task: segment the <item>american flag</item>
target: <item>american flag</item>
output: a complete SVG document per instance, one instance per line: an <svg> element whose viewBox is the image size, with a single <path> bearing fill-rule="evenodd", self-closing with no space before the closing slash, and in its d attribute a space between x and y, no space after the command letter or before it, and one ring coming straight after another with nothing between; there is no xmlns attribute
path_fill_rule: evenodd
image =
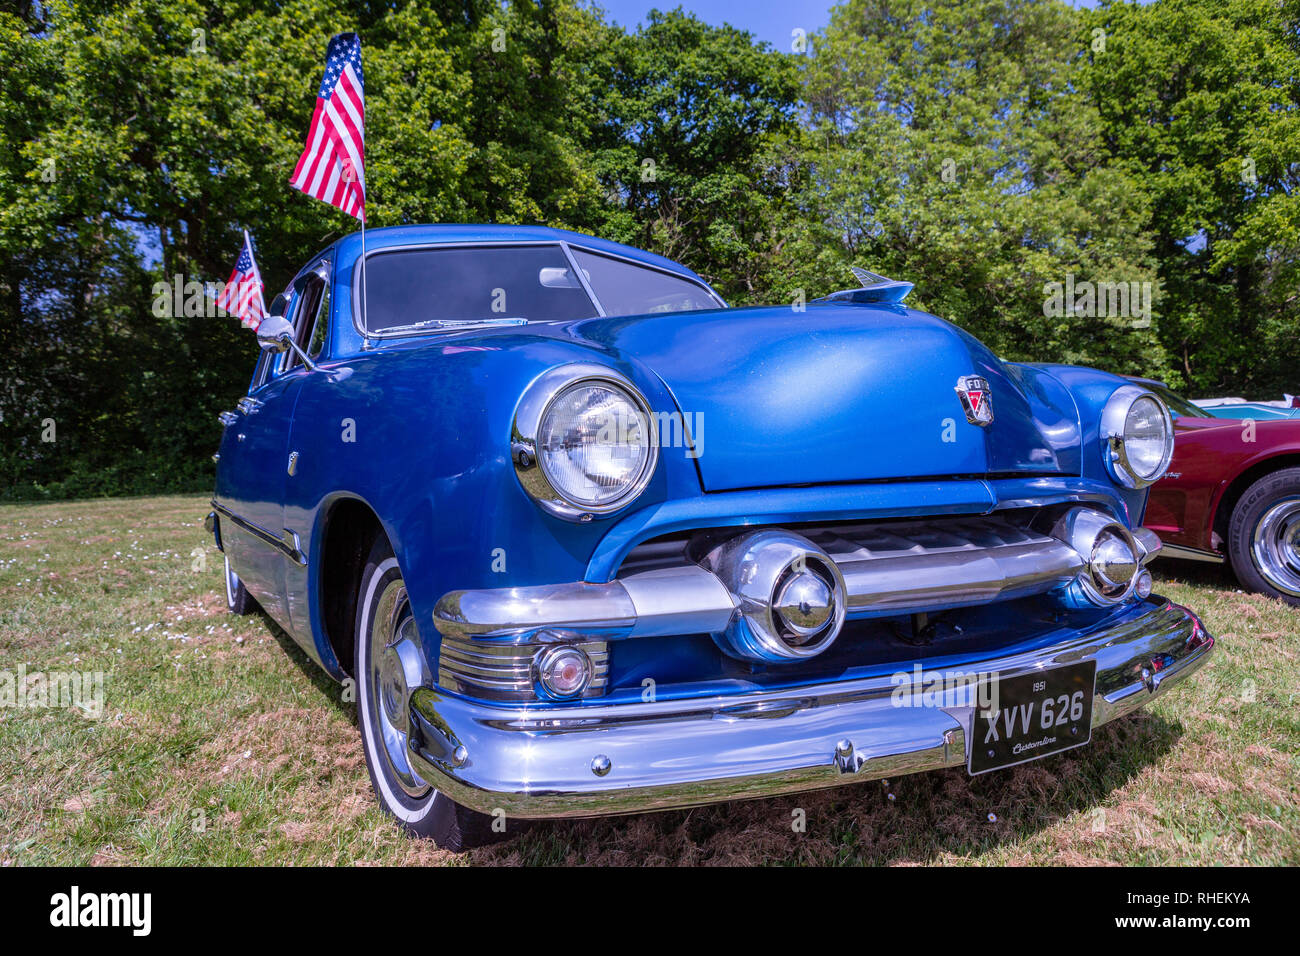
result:
<svg viewBox="0 0 1300 956"><path fill-rule="evenodd" d="M328 46L325 71L320 87L304 150L291 178L291 185L307 194L337 207L365 223L364 143L364 90L360 40L356 33L334 35Z"/></svg>
<svg viewBox="0 0 1300 956"><path fill-rule="evenodd" d="M263 295L263 284L253 254L247 231L244 232L244 239L236 265L228 281L217 296L217 305L229 314L238 318L244 326L256 331L266 313Z"/></svg>

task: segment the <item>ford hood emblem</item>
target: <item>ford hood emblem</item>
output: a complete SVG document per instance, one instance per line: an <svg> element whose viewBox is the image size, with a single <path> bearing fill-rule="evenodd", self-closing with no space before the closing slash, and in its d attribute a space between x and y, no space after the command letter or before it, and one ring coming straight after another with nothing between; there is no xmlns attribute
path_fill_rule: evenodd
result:
<svg viewBox="0 0 1300 956"><path fill-rule="evenodd" d="M992 423L994 416L990 387L988 381L981 376L962 376L957 382L956 389L961 401L968 422L976 426L986 427Z"/></svg>

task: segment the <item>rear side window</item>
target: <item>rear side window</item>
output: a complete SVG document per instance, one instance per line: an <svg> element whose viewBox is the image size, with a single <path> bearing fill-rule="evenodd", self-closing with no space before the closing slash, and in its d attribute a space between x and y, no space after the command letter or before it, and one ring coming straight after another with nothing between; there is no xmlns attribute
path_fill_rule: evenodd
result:
<svg viewBox="0 0 1300 956"><path fill-rule="evenodd" d="M575 260L582 269L607 315L613 316L660 312L672 312L719 308L721 304L701 285L671 274L577 248L571 248Z"/></svg>
<svg viewBox="0 0 1300 956"><path fill-rule="evenodd" d="M531 321L551 321L593 317L597 313L588 295L573 275L564 252L558 245L447 247L388 251L372 255L366 259L366 296L363 326L370 334L410 327L449 325L515 318ZM358 316L362 311L358 289Z"/></svg>

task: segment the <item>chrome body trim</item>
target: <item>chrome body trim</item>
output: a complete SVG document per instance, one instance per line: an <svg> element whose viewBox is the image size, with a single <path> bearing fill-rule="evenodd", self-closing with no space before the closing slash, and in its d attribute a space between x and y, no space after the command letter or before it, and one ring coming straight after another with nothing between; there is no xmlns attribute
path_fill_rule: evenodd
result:
<svg viewBox="0 0 1300 956"><path fill-rule="evenodd" d="M914 609L935 610L988 603L1046 591L1072 581L1086 565L1082 557L1065 543L1045 538L985 549L928 552L889 559L875 558L841 564L847 589L849 610L881 613L906 613Z"/></svg>
<svg viewBox="0 0 1300 956"><path fill-rule="evenodd" d="M1224 555L1218 553L1176 545L1166 543L1162 545L1158 557L1197 561L1218 564L1223 564L1226 560Z"/></svg>
<svg viewBox="0 0 1300 956"><path fill-rule="evenodd" d="M1160 556L1165 547L1157 533L1145 527L1139 527L1132 531L1132 535L1141 552L1141 561L1144 565Z"/></svg>
<svg viewBox="0 0 1300 956"><path fill-rule="evenodd" d="M1111 606L1120 604L1132 597L1140 576L1145 550L1128 528L1105 513L1090 509L1079 508L1068 512L1060 521L1054 532L1055 536L1068 542L1084 561L1086 566L1085 573L1079 574L1077 587L1088 602L1100 606ZM1126 556L1132 560L1125 565L1129 570L1126 581L1108 581L1104 576L1099 582L1097 575L1105 570L1095 563L1099 544L1107 536L1117 538L1124 545ZM1102 593L1106 585L1114 586L1122 583L1122 588L1112 593Z"/></svg>
<svg viewBox="0 0 1300 956"><path fill-rule="evenodd" d="M419 775L457 802L484 813L499 808L515 818L582 817L673 808L817 789L936 768L964 766L973 702L968 699L899 707L897 675L884 675L784 689L634 703L505 707L486 705L430 688L416 689L411 698L410 758ZM1026 650L1012 649L960 658L961 673L1014 674L1091 659L1098 662L1092 726L1100 726L1147 703L1203 666L1215 643L1190 610L1153 598L1137 613L1086 631L1063 630L1057 643Z"/></svg>
<svg viewBox="0 0 1300 956"><path fill-rule="evenodd" d="M591 285L586 273L578 264L576 259L568 242L561 241L560 245L568 262L573 274L593 303L600 317L605 317L607 313Z"/></svg>
<svg viewBox="0 0 1300 956"><path fill-rule="evenodd" d="M258 539L282 553L291 560L303 567L307 566L307 557L301 546L300 537L287 528L279 535L239 515L213 499L211 505L215 512L230 519L236 526L248 532Z"/></svg>
<svg viewBox="0 0 1300 956"><path fill-rule="evenodd" d="M589 698L604 695L608 681L608 652L606 642L598 640L564 640L563 635L547 633L534 643L478 642L444 637L440 647L438 662L438 685L454 692L490 701L534 702L539 699L534 662L539 651L549 647L575 647L585 653L592 666L591 678L578 697Z"/></svg>
<svg viewBox="0 0 1300 956"><path fill-rule="evenodd" d="M220 525L217 513L214 509L208 513L203 522L205 530L213 536L214 544L218 551L224 552L221 537Z"/></svg>
<svg viewBox="0 0 1300 956"><path fill-rule="evenodd" d="M846 583L837 562L806 537L781 529L768 529L740 534L714 547L702 562L735 601L738 611L726 629L715 634L715 641L730 656L762 663L790 662L814 657L831 646L845 621L848 603Z"/></svg>

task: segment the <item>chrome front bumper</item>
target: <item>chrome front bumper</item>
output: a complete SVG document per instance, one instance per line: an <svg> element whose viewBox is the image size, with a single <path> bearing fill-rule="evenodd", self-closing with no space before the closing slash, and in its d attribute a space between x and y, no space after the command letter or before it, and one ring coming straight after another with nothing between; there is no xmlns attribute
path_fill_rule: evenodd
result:
<svg viewBox="0 0 1300 956"><path fill-rule="evenodd" d="M498 809L519 818L583 817L654 810L809 790L925 770L966 765L972 706L898 706L895 674L779 690L643 703L494 707L424 687L411 697L410 756L417 773L457 802L487 814ZM1178 605L1151 598L1144 612L1093 631L1068 631L1050 647L983 656L969 655L931 672L994 672L1006 676L1089 659L1097 660L1093 724L1094 728L1140 707L1202 666L1215 642L1194 614Z"/></svg>

